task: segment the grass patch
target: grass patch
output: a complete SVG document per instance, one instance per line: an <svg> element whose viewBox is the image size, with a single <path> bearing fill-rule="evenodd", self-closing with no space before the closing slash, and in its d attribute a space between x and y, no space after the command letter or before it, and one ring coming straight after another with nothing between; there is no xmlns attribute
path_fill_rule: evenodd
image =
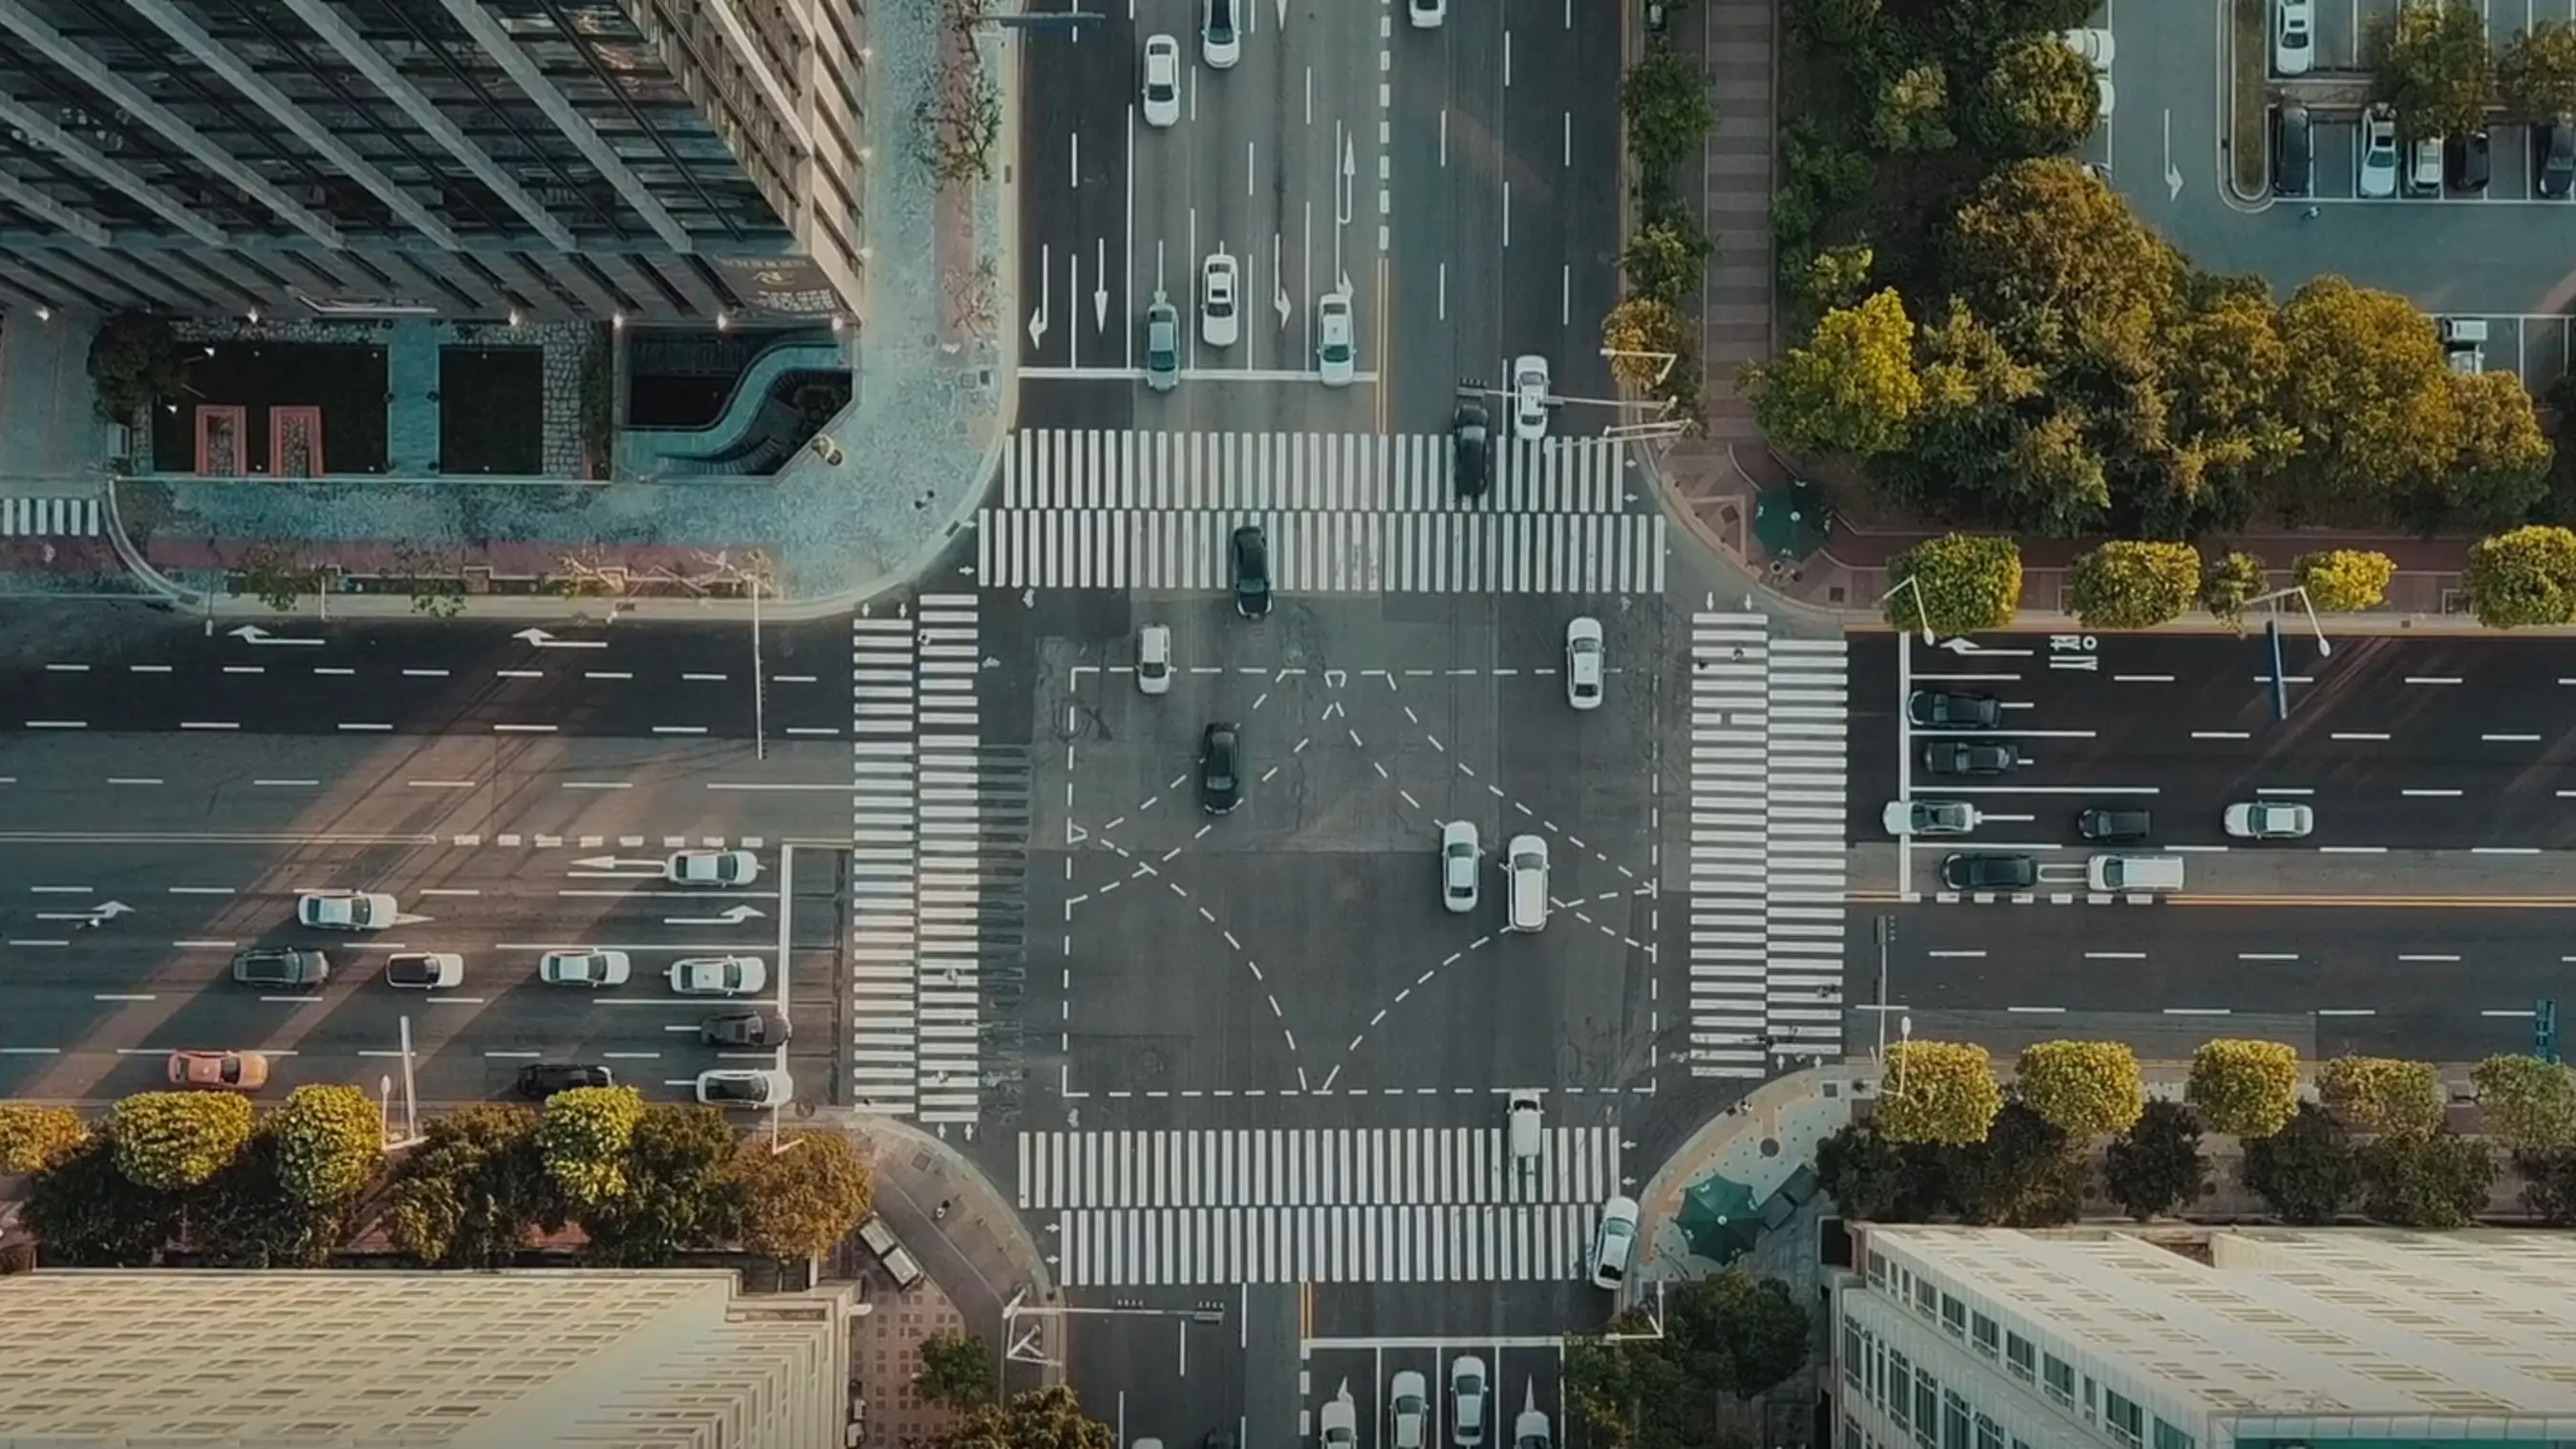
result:
<svg viewBox="0 0 2576 1449"><path fill-rule="evenodd" d="M2229 72L2233 91L2233 134L2230 151L2235 186L2244 197L2261 197L2268 189L2266 162L2268 146L2267 106L2269 102L2267 0L2234 0L2231 31L2232 61Z"/></svg>

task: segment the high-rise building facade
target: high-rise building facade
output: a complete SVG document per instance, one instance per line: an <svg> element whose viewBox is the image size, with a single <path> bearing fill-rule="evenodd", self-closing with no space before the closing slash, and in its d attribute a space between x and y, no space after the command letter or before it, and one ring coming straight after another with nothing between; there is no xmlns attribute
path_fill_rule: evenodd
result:
<svg viewBox="0 0 2576 1449"><path fill-rule="evenodd" d="M2489 1449L2576 1440L2576 1235L2502 1231L2422 1233L2372 1229L2253 1229L2174 1235L2099 1229L2018 1230L1871 1226L1856 1231L1856 1271L1834 1290L1834 1391L1842 1449L2034 1449L2063 1445L2111 1445L2126 1449Z"/></svg>
<svg viewBox="0 0 2576 1449"><path fill-rule="evenodd" d="M865 0L0 0L0 306L157 310L187 317L565 319L707 324L779 314L860 316L864 260Z"/></svg>

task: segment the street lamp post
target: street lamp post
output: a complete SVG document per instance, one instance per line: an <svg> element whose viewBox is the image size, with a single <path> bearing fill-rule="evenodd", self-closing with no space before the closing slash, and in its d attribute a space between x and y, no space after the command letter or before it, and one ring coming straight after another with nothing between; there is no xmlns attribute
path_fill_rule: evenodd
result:
<svg viewBox="0 0 2576 1449"><path fill-rule="evenodd" d="M2304 586L2293 586L2254 597L2246 601L2245 608L2250 608L2292 597L2297 599L2306 615L2317 644L2320 657L2331 657L2331 646Z"/></svg>
<svg viewBox="0 0 2576 1449"><path fill-rule="evenodd" d="M1922 641L1927 648L1937 643L1937 635L1929 619L1927 607L1921 593L1919 581L1910 574L1900 580L1879 597L1882 605L1900 591L1910 591L1917 611Z"/></svg>
<svg viewBox="0 0 2576 1449"><path fill-rule="evenodd" d="M1904 1074L1905 1058L1910 1052L1911 1021L1910 1014L1900 1018L1900 1054L1896 1061L1896 1086L1893 1094L1901 1100L1904 1096Z"/></svg>

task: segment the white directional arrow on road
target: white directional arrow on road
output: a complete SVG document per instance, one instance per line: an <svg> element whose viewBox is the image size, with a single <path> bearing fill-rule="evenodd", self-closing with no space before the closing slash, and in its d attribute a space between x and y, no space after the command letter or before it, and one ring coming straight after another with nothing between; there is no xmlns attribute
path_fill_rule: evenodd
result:
<svg viewBox="0 0 2576 1449"><path fill-rule="evenodd" d="M663 923L667 925L737 925L762 916L766 913L748 905L735 905L719 915L711 917L689 917L665 918Z"/></svg>
<svg viewBox="0 0 2576 1449"><path fill-rule="evenodd" d="M1284 273L1281 269L1281 240L1279 234L1274 232L1273 260L1272 271L1276 288L1273 305L1280 318L1280 326L1283 332L1291 316L1291 301L1284 283Z"/></svg>
<svg viewBox="0 0 2576 1449"><path fill-rule="evenodd" d="M559 639L543 629L532 627L515 633L511 637L525 642L534 647L547 648L603 649L607 647L607 640L581 640Z"/></svg>
<svg viewBox="0 0 2576 1449"><path fill-rule="evenodd" d="M132 912L133 908L124 902L110 900L88 911L73 913L39 913L34 919L45 921L103 921Z"/></svg>
<svg viewBox="0 0 2576 1449"><path fill-rule="evenodd" d="M254 624L246 624L228 632L231 636L251 645L319 646L325 643L324 639L308 637L284 637L272 636L261 626Z"/></svg>
<svg viewBox="0 0 2576 1449"><path fill-rule="evenodd" d="M1028 323L1028 330L1032 350L1037 347L1048 326L1051 277L1049 247L1042 244L1041 287L1041 298Z"/></svg>
<svg viewBox="0 0 2576 1449"><path fill-rule="evenodd" d="M1984 657L2030 657L2031 651L1987 648L1964 638L1947 638L1940 641L1937 647L1947 649L1959 655L1974 655Z"/></svg>
<svg viewBox="0 0 2576 1449"><path fill-rule="evenodd" d="M1098 242L1095 267L1096 287L1094 294L1096 329L1105 331L1108 312L1109 292L1106 286L1105 237Z"/></svg>
<svg viewBox="0 0 2576 1449"><path fill-rule="evenodd" d="M2163 113L2164 178L2169 190L2169 200L2177 199L2184 185L2184 177L2173 161L2171 134L2171 112L2168 107Z"/></svg>
<svg viewBox="0 0 2576 1449"><path fill-rule="evenodd" d="M579 858L574 863L578 868L593 870L615 870L637 868L648 868L658 874L663 870L665 862L658 860L632 860L609 856Z"/></svg>

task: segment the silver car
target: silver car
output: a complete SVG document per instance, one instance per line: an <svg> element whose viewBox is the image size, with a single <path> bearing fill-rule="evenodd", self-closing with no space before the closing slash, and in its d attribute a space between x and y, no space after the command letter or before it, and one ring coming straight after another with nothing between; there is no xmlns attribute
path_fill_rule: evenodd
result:
<svg viewBox="0 0 2576 1449"><path fill-rule="evenodd" d="M1598 1288L1616 1291L1624 1284L1639 1227L1639 1206L1634 1199L1622 1195L1611 1198L1604 1205L1593 1251L1591 1281Z"/></svg>
<svg viewBox="0 0 2576 1449"><path fill-rule="evenodd" d="M1325 386L1342 387L1350 385L1355 379L1355 328L1349 295L1339 292L1325 294L1317 303L1318 369L1320 379Z"/></svg>
<svg viewBox="0 0 2576 1449"><path fill-rule="evenodd" d="M1480 843L1478 829L1471 821L1455 820L1443 824L1440 837L1441 872L1444 907L1451 913L1469 913L1478 906L1480 895L1479 877Z"/></svg>
<svg viewBox="0 0 2576 1449"><path fill-rule="evenodd" d="M1580 711L1596 709L1602 701L1606 667L1602 625L1592 617L1584 616L1569 620L1565 636L1566 687L1570 707Z"/></svg>
<svg viewBox="0 0 2576 1449"><path fill-rule="evenodd" d="M394 923L399 907L395 896L386 893L339 890L306 892L298 897L297 916L299 924L307 928L361 931L379 930Z"/></svg>
<svg viewBox="0 0 2576 1449"><path fill-rule="evenodd" d="M1147 311L1147 338L1145 376L1148 387L1155 392L1167 392L1176 388L1179 380L1178 353L1178 312L1163 293L1157 292Z"/></svg>
<svg viewBox="0 0 2576 1449"><path fill-rule="evenodd" d="M2314 820L2312 807L2297 803L2256 801L2229 805L2223 815L2224 831L2230 837L2255 840L2295 839L2307 837L2312 831Z"/></svg>
<svg viewBox="0 0 2576 1449"><path fill-rule="evenodd" d="M1889 834L1895 836L1954 836L1967 834L1979 824L1980 816L1972 804L1962 801L1915 800L1890 802L1883 808L1882 823Z"/></svg>
<svg viewBox="0 0 2576 1449"><path fill-rule="evenodd" d="M758 994L766 985L765 962L759 957L743 955L684 958L673 963L668 973L671 989L677 994L736 996Z"/></svg>
<svg viewBox="0 0 2576 1449"><path fill-rule="evenodd" d="M1393 1375L1390 1384L1390 1442L1393 1449L1427 1449L1429 1428L1429 1409L1426 1378L1419 1371L1405 1370Z"/></svg>

